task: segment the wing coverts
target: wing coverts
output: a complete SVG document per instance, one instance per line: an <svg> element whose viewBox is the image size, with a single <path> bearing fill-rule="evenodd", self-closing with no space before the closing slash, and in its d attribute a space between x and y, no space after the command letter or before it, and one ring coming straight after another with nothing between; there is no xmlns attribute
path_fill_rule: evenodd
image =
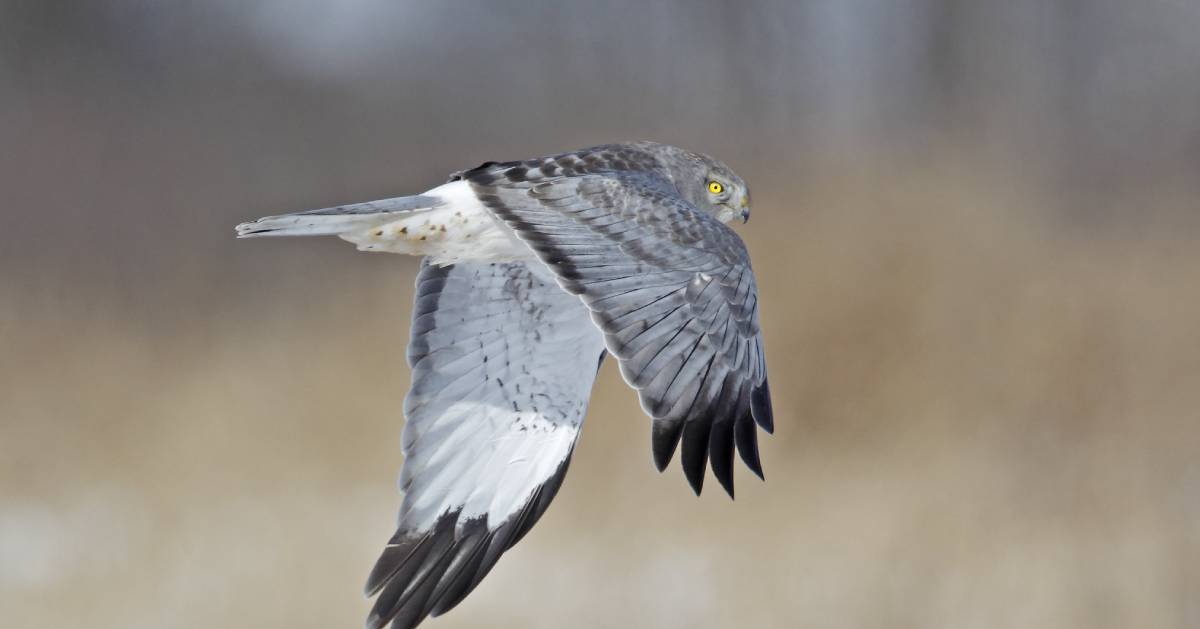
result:
<svg viewBox="0 0 1200 629"><path fill-rule="evenodd" d="M618 360L623 378L638 391L642 406L653 419L652 433L654 461L661 471L679 448L685 476L697 494L701 491L707 463L728 494L733 495L732 463L735 447L746 465L762 478L755 423L770 433L773 423L758 314L757 290L747 251L741 239L721 222L689 205L663 176L644 171L588 172L583 162L566 177L526 164L496 164L458 175L471 182L484 205L513 229L554 272L564 289L581 297L605 336L607 348Z"/></svg>

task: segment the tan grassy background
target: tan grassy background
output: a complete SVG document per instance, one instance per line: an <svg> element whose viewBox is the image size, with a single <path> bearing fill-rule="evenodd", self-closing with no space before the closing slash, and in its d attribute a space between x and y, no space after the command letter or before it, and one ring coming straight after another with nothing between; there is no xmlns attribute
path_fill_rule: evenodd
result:
<svg viewBox="0 0 1200 629"><path fill-rule="evenodd" d="M418 191L479 160L517 158L614 139L653 137L721 155L753 186L756 214L742 232L758 269L778 429L764 444L766 484L741 471L735 503L711 487L696 500L676 466L659 477L650 462L648 424L612 366L604 368L570 475L548 515L466 602L430 627L1200 627L1200 215L1195 176L1200 157L1200 87L1195 76L1197 12L1181 4L1149 3L1137 15L1111 3L1046 3L1005 9L921 0L837 10L824 3L759 3L747 14L722 3L659 3L629 26L635 6L577 9L537 5L413 7L364 1L329 10L311 2L171 8L171 4L3 5L4 150L0 165L0 608L11 627L357 626L368 610L359 586L393 524L413 259L359 254L340 241L232 241L232 224L263 214Z"/></svg>

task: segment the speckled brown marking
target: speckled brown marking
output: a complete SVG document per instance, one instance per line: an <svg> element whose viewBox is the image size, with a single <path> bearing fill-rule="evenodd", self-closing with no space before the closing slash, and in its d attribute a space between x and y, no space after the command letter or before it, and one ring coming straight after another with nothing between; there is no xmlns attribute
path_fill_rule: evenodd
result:
<svg viewBox="0 0 1200 629"><path fill-rule="evenodd" d="M408 230L407 226L403 226L399 229L398 233L403 234L407 234Z"/></svg>

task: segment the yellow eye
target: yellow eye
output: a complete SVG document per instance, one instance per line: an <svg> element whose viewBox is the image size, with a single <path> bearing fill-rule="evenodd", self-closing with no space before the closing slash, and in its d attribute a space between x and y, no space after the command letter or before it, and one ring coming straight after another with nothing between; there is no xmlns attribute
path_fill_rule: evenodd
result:
<svg viewBox="0 0 1200 629"><path fill-rule="evenodd" d="M724 186L720 183L716 181L710 181L708 184L708 191L713 194L721 194L724 190Z"/></svg>

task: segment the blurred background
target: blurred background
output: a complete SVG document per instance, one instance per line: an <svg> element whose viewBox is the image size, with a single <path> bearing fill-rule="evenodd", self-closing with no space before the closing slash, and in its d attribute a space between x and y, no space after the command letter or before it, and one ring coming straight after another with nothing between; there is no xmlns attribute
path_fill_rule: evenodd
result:
<svg viewBox="0 0 1200 629"><path fill-rule="evenodd" d="M395 521L407 334L416 259L358 253L338 239L235 241L233 225L260 216L422 191L485 159L518 159L610 141L651 138L714 154L738 169L754 189L754 219L743 228L759 278L778 429L764 444L766 484L740 469L736 503L715 487L695 499L676 465L660 476L651 464L648 422L610 363L603 370L570 475L548 515L461 606L428 627L1200 627L1200 28L1200 3L1184 1L984 0L505 2L350 0L4 2L0 1L0 607L13 627L354 627L366 616L360 586Z"/></svg>

